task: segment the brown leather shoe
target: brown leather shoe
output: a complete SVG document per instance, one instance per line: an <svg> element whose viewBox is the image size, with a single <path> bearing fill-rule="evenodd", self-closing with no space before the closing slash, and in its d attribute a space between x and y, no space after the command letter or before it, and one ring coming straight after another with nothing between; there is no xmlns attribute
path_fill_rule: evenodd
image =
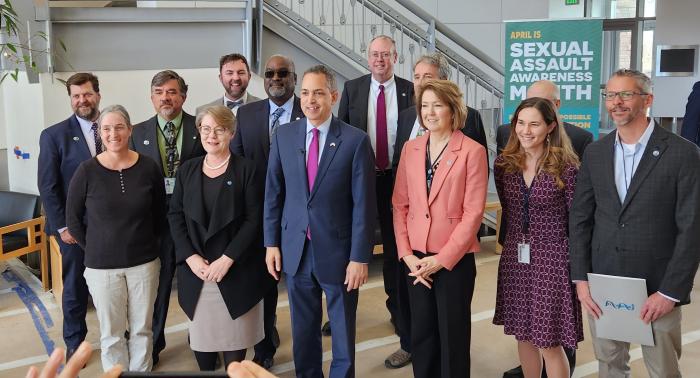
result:
<svg viewBox="0 0 700 378"><path fill-rule="evenodd" d="M391 369L397 369L405 366L411 363L411 354L407 352L400 348L389 356L387 358L385 361L385 367Z"/></svg>

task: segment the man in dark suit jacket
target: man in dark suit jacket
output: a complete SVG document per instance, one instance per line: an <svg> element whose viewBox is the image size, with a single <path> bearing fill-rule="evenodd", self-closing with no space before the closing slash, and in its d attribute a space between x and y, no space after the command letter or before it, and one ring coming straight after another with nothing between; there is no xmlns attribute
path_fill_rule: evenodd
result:
<svg viewBox="0 0 700 378"><path fill-rule="evenodd" d="M97 126L100 98L98 78L90 73L76 73L65 82L71 102L73 113L69 118L42 131L40 138L40 151L38 163L38 186L45 213L47 217L47 232L55 236L60 248L61 256L63 288L62 299L63 323L63 337L67 351L67 360L72 356L87 334L86 316L88 300L88 289L83 274L85 269L84 262L84 253L66 227L65 206L69 184L78 165L101 152L102 145Z"/></svg>
<svg viewBox="0 0 700 378"><path fill-rule="evenodd" d="M354 377L356 315L359 287L366 282L376 216L374 161L369 139L366 134L333 117L332 108L338 97L334 74L326 66L315 66L306 71L302 79L301 100L306 118L280 128L273 137L266 183L264 211L264 232L268 272L278 280L281 269L285 271L292 320L293 354L297 377L322 377L321 308L321 294L325 293L328 313L333 332L332 339L333 359L330 372L330 377Z"/></svg>
<svg viewBox="0 0 700 378"><path fill-rule="evenodd" d="M689 95L681 131L681 136L699 146L700 146L700 80L694 84L692 91Z"/></svg>
<svg viewBox="0 0 700 378"><path fill-rule="evenodd" d="M221 57L219 63L220 68L219 79L225 91L224 95L208 103L197 108L195 113L198 114L204 107L216 105L223 105L228 107L236 116L238 110L242 105L260 100L259 98L248 93L247 89L251 75L249 65L245 56L237 53L232 53Z"/></svg>
<svg viewBox="0 0 700 378"><path fill-rule="evenodd" d="M527 98L536 97L540 97L550 100L558 111L561 105L559 86L552 82L547 80L542 80L533 83L527 90ZM564 122L563 126L572 143L574 149L580 160L586 148L593 141L593 135L588 131L571 124ZM505 124L498 127L497 132L497 153L500 154L506 146L510 136L510 124ZM572 375L576 364L576 351L564 348L570 367L570 372ZM524 376L522 370L521 365L504 373L504 378L516 378ZM505 217L501 221L498 244L504 245L507 227ZM543 369L542 377L547 377L546 371Z"/></svg>
<svg viewBox="0 0 700 378"><path fill-rule="evenodd" d="M400 312L397 290L399 265L391 209L391 198L393 190L392 159L395 146L398 116L405 109L413 104L413 87L412 83L395 75L393 68L397 60L396 46L393 38L380 34L369 43L368 54L368 67L371 73L345 83L339 105L338 118L343 121L364 131L369 135L376 157L376 193L378 200L379 222L381 231L384 257L383 266L384 289L387 295L386 305L397 333L401 334L398 317ZM383 112L378 112L383 107Z"/></svg>
<svg viewBox="0 0 700 378"><path fill-rule="evenodd" d="M601 303L595 303L590 294L587 273L593 273L646 279L648 297L638 314L645 323L651 323L655 346L641 346L645 363L651 376L681 377L677 361L681 353L681 305L689 303L691 291L699 263L700 226L700 150L694 145L647 119L646 114L653 101L650 79L641 72L623 69L615 72L605 86L605 106L617 129L587 148L578 175L576 190L570 213L570 253L571 277L575 281L578 297L590 320L593 346L598 359L600 376L629 376L629 343L597 337L593 319L601 316Z"/></svg>
<svg viewBox="0 0 700 378"><path fill-rule="evenodd" d="M193 157L205 155L195 124L195 117L184 112L182 108L187 95L187 86L183 78L173 71L167 70L157 73L153 78L151 84L151 100L157 114L151 118L134 126L130 142L130 149L150 158L161 166L168 201L174 188L175 176L179 164ZM159 361L159 354L166 346L164 331L168 310L173 277L175 272L175 251L173 241L168 227L161 242L161 267L157 297L155 302L153 324L153 365ZM167 219L163 219L164 225L168 226Z"/></svg>
<svg viewBox="0 0 700 378"><path fill-rule="evenodd" d="M253 160L261 177L260 187L264 188L264 182L270 148L270 136L273 130L280 126L284 128L288 122L298 120L304 117L301 107L299 98L294 95L296 76L294 64L290 58L279 55L274 55L268 59L265 68L264 77L264 87L269 99L251 103L240 107L237 118L237 130L231 143L231 149L234 154ZM276 312L278 296L278 288L275 284L265 296L264 302L265 314L265 338L255 346L255 353L253 361L266 368L270 368L274 362L273 358L280 343L279 336L276 326ZM262 233L260 233L260 242L262 245Z"/></svg>
<svg viewBox="0 0 700 378"><path fill-rule="evenodd" d="M385 367L390 368L400 368L411 362L410 331L411 316L408 301L407 282L404 275L408 274L402 263L399 263L397 276L396 291L399 315L395 320L396 328L400 341L400 348L385 359ZM392 169L395 175L398 168L402 148L406 142L422 134L423 130L418 123L416 106L412 105L400 112L399 116L392 162ZM449 80L449 66L440 53L422 56L416 61L413 67L413 83L414 93L417 93L423 82L430 79L436 79ZM462 133L481 144L487 152L488 148L483 124L480 114L474 109L468 107L467 118Z"/></svg>

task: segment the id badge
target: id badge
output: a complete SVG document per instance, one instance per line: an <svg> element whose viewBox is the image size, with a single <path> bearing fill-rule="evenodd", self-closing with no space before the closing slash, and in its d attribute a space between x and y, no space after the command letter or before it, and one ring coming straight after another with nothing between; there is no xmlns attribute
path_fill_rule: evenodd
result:
<svg viewBox="0 0 700 378"><path fill-rule="evenodd" d="M165 191L167 195L171 195L173 193L175 185L175 178L164 178L165 190Z"/></svg>
<svg viewBox="0 0 700 378"><path fill-rule="evenodd" d="M530 264L530 245L527 243L519 243L518 246L518 261L519 263Z"/></svg>

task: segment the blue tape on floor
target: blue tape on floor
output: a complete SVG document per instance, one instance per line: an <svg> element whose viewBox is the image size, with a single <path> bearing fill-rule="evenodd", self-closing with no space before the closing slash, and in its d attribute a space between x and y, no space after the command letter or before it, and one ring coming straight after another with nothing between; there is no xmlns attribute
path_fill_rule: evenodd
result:
<svg viewBox="0 0 700 378"><path fill-rule="evenodd" d="M49 336L46 328L51 328L54 324L46 308L36 294L23 280L9 269L1 274L7 281L15 283L17 285L11 289L15 291L26 307L31 316L36 329L43 343L48 355L50 356L56 346Z"/></svg>

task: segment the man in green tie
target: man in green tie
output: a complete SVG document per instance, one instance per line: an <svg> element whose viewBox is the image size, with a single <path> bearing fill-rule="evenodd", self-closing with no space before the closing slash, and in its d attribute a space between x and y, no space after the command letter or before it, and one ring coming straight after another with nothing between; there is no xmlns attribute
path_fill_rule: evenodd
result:
<svg viewBox="0 0 700 378"><path fill-rule="evenodd" d="M195 117L183 111L182 107L187 97L187 86L183 78L173 71L167 70L157 73L153 78L151 84L151 100L157 114L149 119L134 126L130 143L131 149L156 161L161 167L168 201L174 187L177 169L181 163L190 158L203 155L204 151L195 126ZM164 328L168 310L172 281L175 271L174 245L168 228L162 241L160 254L161 264L158 293L155 304L153 323L153 366L157 364L160 352L165 348ZM163 224L167 227L167 219L162 219Z"/></svg>

